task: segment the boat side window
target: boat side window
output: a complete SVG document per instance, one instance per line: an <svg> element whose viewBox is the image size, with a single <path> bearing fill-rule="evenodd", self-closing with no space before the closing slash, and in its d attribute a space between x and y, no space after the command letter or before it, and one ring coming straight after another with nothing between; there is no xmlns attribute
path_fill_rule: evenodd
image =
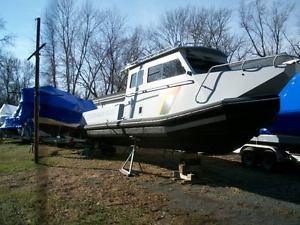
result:
<svg viewBox="0 0 300 225"><path fill-rule="evenodd" d="M143 78L144 70L141 70L137 73L135 73L131 75L130 88L132 88L140 86L143 82Z"/></svg>
<svg viewBox="0 0 300 225"><path fill-rule="evenodd" d="M207 73L212 66L223 64L219 62L205 60L196 58L188 57L187 58L187 59L190 64L197 74L198 73ZM231 69L227 66L224 67L218 67L213 70L213 72L220 71L227 71Z"/></svg>
<svg viewBox="0 0 300 225"><path fill-rule="evenodd" d="M132 88L136 86L136 83L137 73L135 73L131 75L130 88Z"/></svg>
<svg viewBox="0 0 300 225"><path fill-rule="evenodd" d="M187 73L186 72L184 68L181 64L180 60L176 59L168 62L151 67L148 70L148 77L147 81L150 82L167 78L183 74Z"/></svg>
<svg viewBox="0 0 300 225"><path fill-rule="evenodd" d="M181 62L177 59L178 60L173 60L169 62L163 64L163 79L183 74L187 73L186 72L182 65L181 66Z"/></svg>
<svg viewBox="0 0 300 225"><path fill-rule="evenodd" d="M141 85L142 83L143 85L143 80L144 70L140 70L138 73L137 79L136 83L137 81L137 87Z"/></svg>

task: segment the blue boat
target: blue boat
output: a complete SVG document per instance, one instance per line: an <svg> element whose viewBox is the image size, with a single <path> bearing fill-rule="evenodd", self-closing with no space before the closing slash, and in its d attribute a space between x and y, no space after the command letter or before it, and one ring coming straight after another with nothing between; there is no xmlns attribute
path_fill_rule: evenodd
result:
<svg viewBox="0 0 300 225"><path fill-rule="evenodd" d="M277 163L286 162L295 162L300 163L300 73L296 73L280 92L280 110L272 124L268 127L260 130L260 135L252 138L250 142L246 144L240 149L241 159L242 163L247 167L252 167L258 165L262 166L265 170L272 170Z"/></svg>
<svg viewBox="0 0 300 225"><path fill-rule="evenodd" d="M280 98L280 110L275 120L270 127L261 129L261 134L278 134L283 135L300 136L300 73L296 73L279 94Z"/></svg>
<svg viewBox="0 0 300 225"><path fill-rule="evenodd" d="M40 87L40 101L39 122L40 130L52 135L53 136L63 135L76 136L81 129L85 124L82 113L96 108L92 101L84 100L69 93L55 88L51 86ZM4 133L9 133L23 135L31 135L33 130L34 102L34 88L23 88L21 94L21 98L17 110L11 117L7 118L1 128Z"/></svg>

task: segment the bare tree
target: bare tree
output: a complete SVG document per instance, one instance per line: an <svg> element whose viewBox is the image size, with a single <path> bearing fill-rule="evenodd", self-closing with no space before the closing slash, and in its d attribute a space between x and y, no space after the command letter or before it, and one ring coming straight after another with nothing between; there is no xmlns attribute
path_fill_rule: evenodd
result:
<svg viewBox="0 0 300 225"><path fill-rule="evenodd" d="M17 104L19 100L19 94L22 88L29 86L32 78L32 75L25 74L25 70L22 70L25 68L20 61L20 60L13 56L9 53L5 51L6 46L12 43L13 39L12 35L5 34L1 34L0 37L0 87L1 85L0 94L0 103ZM0 18L0 31L4 30L4 25L5 25L4 21Z"/></svg>
<svg viewBox="0 0 300 225"><path fill-rule="evenodd" d="M7 44L11 44L12 38L13 40L13 36L10 34L3 34L3 32L0 36L0 47L2 47L2 46ZM3 19L1 17L0 20L0 31L3 31L5 28L5 23Z"/></svg>
<svg viewBox="0 0 300 225"><path fill-rule="evenodd" d="M295 39L295 38L293 39L289 38L284 32L284 36L285 38L288 42L290 46L290 50L291 54L295 54L296 56L300 57L300 43L299 38Z"/></svg>
<svg viewBox="0 0 300 225"><path fill-rule="evenodd" d="M138 60L138 59L143 57L146 55L145 48L146 48L145 44L145 33L142 27L135 27L132 33L127 37L125 46L124 47L123 51L124 59L123 57L124 64L125 64Z"/></svg>
<svg viewBox="0 0 300 225"><path fill-rule="evenodd" d="M74 75L74 64L72 56L74 45L74 41L77 30L77 25L78 17L76 17L75 8L75 4L73 0L57 0L55 19L56 17L56 25L57 29L56 30L58 37L58 42L60 50L60 59L61 65L64 71L62 73L67 92L72 92L72 78Z"/></svg>
<svg viewBox="0 0 300 225"><path fill-rule="evenodd" d="M0 83L1 87L0 94L0 103L17 104L19 100L20 93L22 88L30 87L33 76L33 65L28 62L25 64L23 64L16 58L7 54L2 54L0 57L1 62L0 69Z"/></svg>
<svg viewBox="0 0 300 225"><path fill-rule="evenodd" d="M182 45L188 42L189 41L189 37L188 30L190 22L190 18L191 10L189 6L185 7L180 7L176 9L168 11L163 15L161 19L161 23L158 28L158 32L159 32L163 40L167 45L171 46Z"/></svg>
<svg viewBox="0 0 300 225"><path fill-rule="evenodd" d="M93 9L92 5L87 2L81 9L78 13L79 13L79 18L78 29L77 34L75 40L76 46L74 46L72 57L76 68L72 83L72 94L75 94L79 78L82 77L82 73L84 69L87 57L88 51L92 39L96 31L99 27L104 17L101 13Z"/></svg>
<svg viewBox="0 0 300 225"><path fill-rule="evenodd" d="M104 48L103 44L97 39L93 40L91 40L91 43L89 49L85 58L86 65L84 69L80 75L80 83L84 90L84 97L89 99L91 95L93 98L97 98L104 93L102 80L102 76L100 76L100 70L103 66L104 59L106 58L106 51Z"/></svg>
<svg viewBox="0 0 300 225"><path fill-rule="evenodd" d="M159 32L159 31L152 27L148 27L144 32L144 37L146 41L145 45L145 49L144 49L147 54L151 54L160 50L167 47L166 46L165 43L162 42L160 37L161 35Z"/></svg>
<svg viewBox="0 0 300 225"><path fill-rule="evenodd" d="M16 63L16 60L11 57L7 56L1 55L0 78L1 91L2 101L9 104L13 104L15 103L12 98L13 95L11 91L14 79L14 75Z"/></svg>
<svg viewBox="0 0 300 225"><path fill-rule="evenodd" d="M33 83L32 83L35 76L35 70L34 65L30 62L26 60L22 62L21 67L21 73L20 84L20 88L26 88L32 86Z"/></svg>
<svg viewBox="0 0 300 225"><path fill-rule="evenodd" d="M218 9L210 8L211 9L203 8L197 8L192 15L189 32L193 45L199 45L207 47L212 47L221 50L226 53L229 57L229 62L233 58L238 49L242 49L241 43L241 39L239 35L235 34L230 30L231 10L223 8Z"/></svg>
<svg viewBox="0 0 300 225"><path fill-rule="evenodd" d="M57 60L58 54L58 39L56 30L57 30L55 18L55 13L54 15L51 9L46 12L45 17L43 37L45 42L47 43L45 50L46 54L45 54L47 66L46 73L48 81L48 83L52 85L56 88L58 83L57 76L58 71L57 70L58 65L57 64L58 58Z"/></svg>
<svg viewBox="0 0 300 225"><path fill-rule="evenodd" d="M289 3L277 2L273 2L272 6L268 8L265 2L261 0L257 0L247 3L242 1L239 13L240 15L240 24L242 28L245 32L250 42L253 49L252 53L261 57L272 54L276 54L280 53L283 49L283 36L289 16L289 14L293 7L293 4Z"/></svg>
<svg viewBox="0 0 300 225"><path fill-rule="evenodd" d="M141 40L138 29L129 36L125 28L125 18L119 15L118 11L108 10L106 12L97 14L97 18L102 21L95 29L92 36L89 40L89 46L86 52L80 74L80 78L79 82L82 86L84 90L84 96L87 98L91 96L96 97L116 92L124 88L126 83L126 76L121 71L126 63L129 61L137 59L138 55L140 54L141 48L139 47Z"/></svg>
<svg viewBox="0 0 300 225"><path fill-rule="evenodd" d="M102 41L105 43L105 48L106 56L104 60L103 65L100 69L100 72L103 79L104 88L105 92L104 94L108 94L113 93L120 90L124 88L124 84L119 81L123 80L121 72L123 64L122 63L122 48L126 42L124 35L126 33L125 28L125 18L121 16L116 12L109 9L106 13L106 19L101 30Z"/></svg>
<svg viewBox="0 0 300 225"><path fill-rule="evenodd" d="M188 7L180 7L174 10L167 11L162 18L160 23L156 29L151 28L152 31L148 30L147 36L155 50L171 46L190 44L198 46L212 47L223 51L229 55L229 59L232 59L237 50L241 52L242 46L240 46L241 42L241 38L231 32L229 24L231 19L231 10L227 9L201 8L186 6Z"/></svg>
<svg viewBox="0 0 300 225"><path fill-rule="evenodd" d="M197 8L192 11L191 16L188 33L189 32L190 33L190 37L193 44L196 45L204 45L204 40L206 39L207 25L207 19L209 16L209 10L207 10L204 8Z"/></svg>

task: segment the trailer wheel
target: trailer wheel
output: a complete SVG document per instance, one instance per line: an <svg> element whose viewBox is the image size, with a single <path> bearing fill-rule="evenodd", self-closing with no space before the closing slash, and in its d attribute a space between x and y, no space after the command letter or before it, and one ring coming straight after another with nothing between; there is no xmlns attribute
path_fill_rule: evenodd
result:
<svg viewBox="0 0 300 225"><path fill-rule="evenodd" d="M256 166L256 159L254 150L251 148L246 148L246 149L242 151L241 155L241 159L242 163L245 167L251 168Z"/></svg>
<svg viewBox="0 0 300 225"><path fill-rule="evenodd" d="M274 154L275 153L269 152L265 152L263 156L261 161L261 165L263 169L267 171L272 171L270 170L274 169L276 162L276 158Z"/></svg>

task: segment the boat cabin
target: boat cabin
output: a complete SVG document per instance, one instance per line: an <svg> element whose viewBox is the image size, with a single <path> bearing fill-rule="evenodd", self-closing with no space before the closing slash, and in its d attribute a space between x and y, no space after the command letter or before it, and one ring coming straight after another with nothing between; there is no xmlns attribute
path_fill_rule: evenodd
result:
<svg viewBox="0 0 300 225"><path fill-rule="evenodd" d="M211 48L201 47L178 47L163 52L159 52L146 58L137 61L129 65L125 68L129 71L129 76L127 84L127 90L135 89L142 85L148 85L152 87L164 80L163 83L166 83L168 78L172 78L176 76L183 76L195 74L207 73L211 67L216 65L223 64L227 63L227 55L220 51Z"/></svg>
<svg viewBox="0 0 300 225"><path fill-rule="evenodd" d="M171 106L176 95L174 92L178 92L181 86L187 85L195 83L195 78L191 75L206 74L212 66L223 64L227 63L227 57L222 51L204 47L178 47L172 49L157 53L141 60L135 62L125 68L128 70L128 76L126 92L126 98L129 106L126 111L126 103L124 104L125 110L119 116L128 114L128 118L135 118L148 117L166 114L170 112ZM149 105L153 104L154 108L150 109ZM159 109L153 109L159 104ZM153 114L153 110L157 111L158 110L159 112ZM143 102L148 102L146 107Z"/></svg>

